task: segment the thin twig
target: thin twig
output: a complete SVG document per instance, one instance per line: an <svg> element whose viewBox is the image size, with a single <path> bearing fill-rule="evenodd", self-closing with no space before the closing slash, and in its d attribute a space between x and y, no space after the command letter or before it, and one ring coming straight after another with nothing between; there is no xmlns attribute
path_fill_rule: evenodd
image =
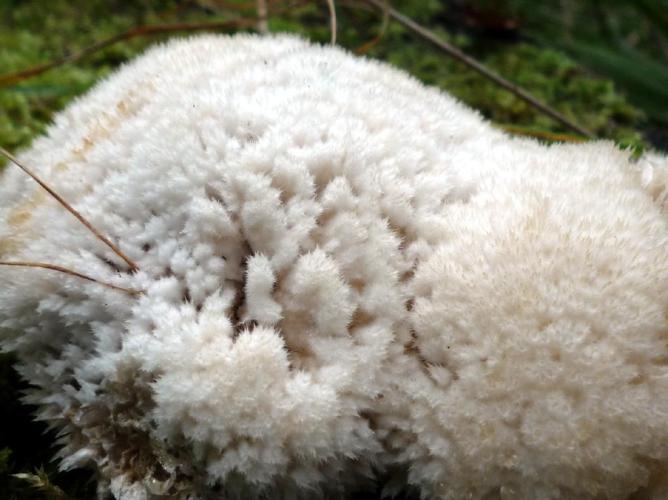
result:
<svg viewBox="0 0 668 500"><path fill-rule="evenodd" d="M108 238L103 235L85 218L64 199L28 168L24 165L13 155L0 146L0 153L16 165L34 180L87 228L91 232L101 241L105 244L119 257L127 263L133 273L139 269L136 263L132 260L113 243Z"/></svg>
<svg viewBox="0 0 668 500"><path fill-rule="evenodd" d="M127 293L134 296L142 293L141 291L122 287L93 278L89 276L62 266L47 263L37 262L15 261L0 261L0 266L9 266L46 269L55 271L92 282L99 284L106 287Z"/></svg>
<svg viewBox="0 0 668 500"><path fill-rule="evenodd" d="M182 31L202 31L232 28L245 28L257 25L258 20L254 18L242 18L231 20L221 21L173 23L137 26L102 40L96 42L78 52L60 57L48 62L16 72L0 75L0 88L40 75L52 69L68 63L77 61L85 57L117 43L135 38ZM267 14L272 13L278 14L307 4L310 0L298 0L287 3L276 9L270 8L275 0L270 0L270 4L267 10ZM228 6L224 2L223 6L237 10L241 7L246 7L246 5L232 4ZM254 3L248 2L248 7ZM275 3L283 3L281 0Z"/></svg>
<svg viewBox="0 0 668 500"><path fill-rule="evenodd" d="M335 7L334 0L326 0L328 5L330 21L330 27L331 39L330 41L331 45L335 45L337 40L337 20L336 11Z"/></svg>
<svg viewBox="0 0 668 500"><path fill-rule="evenodd" d="M499 85L568 128L582 135L591 139L595 138L594 134L571 121L561 113L541 102L525 90L494 72L473 58L464 53L459 49L443 40L434 33L411 19L390 6L385 6L383 0L363 0L380 10L386 10L390 17L461 62Z"/></svg>
<svg viewBox="0 0 668 500"><path fill-rule="evenodd" d="M54 68L80 59L117 43L138 37L151 36L166 33L182 31L200 31L222 29L234 27L240 28L253 26L258 20L249 18L214 22L200 22L165 24L149 25L135 27L94 43L82 50L30 68L16 72L0 75L0 87L12 85L18 82L41 74Z"/></svg>

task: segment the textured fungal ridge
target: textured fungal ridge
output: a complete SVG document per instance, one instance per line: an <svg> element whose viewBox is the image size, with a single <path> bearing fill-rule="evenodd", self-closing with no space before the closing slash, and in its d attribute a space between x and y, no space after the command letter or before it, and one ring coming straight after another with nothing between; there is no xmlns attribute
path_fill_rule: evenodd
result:
<svg viewBox="0 0 668 500"><path fill-rule="evenodd" d="M36 388L29 396L42 418L61 431L62 468L93 467L99 472L101 497L110 491L117 499L303 497L341 496L387 476L431 499L609 499L668 498L668 278L667 161L656 154L634 163L608 143L550 147L505 136L447 95L427 88L390 67L289 37L203 36L156 47L109 78L58 115L54 125L20 157L139 265L135 273L18 169L7 167L0 181L0 260L54 263L141 293L134 295L44 269L1 268L0 311L2 347L17 352L21 374Z"/></svg>

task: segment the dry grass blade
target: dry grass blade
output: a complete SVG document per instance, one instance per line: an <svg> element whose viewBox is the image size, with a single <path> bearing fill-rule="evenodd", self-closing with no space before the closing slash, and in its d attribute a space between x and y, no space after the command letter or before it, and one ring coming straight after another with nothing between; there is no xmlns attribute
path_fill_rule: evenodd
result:
<svg viewBox="0 0 668 500"><path fill-rule="evenodd" d="M28 168L24 165L13 155L0 146L0 153L16 165L34 180L55 199L101 241L105 244L119 257L126 262L133 273L139 269L136 263L132 260L113 243L108 238L103 235L86 219L64 199Z"/></svg>
<svg viewBox="0 0 668 500"><path fill-rule="evenodd" d="M99 284L109 288L127 293L134 296L143 293L140 291L122 287L106 282L97 279L70 269L62 266L46 263L38 262L16 261L0 261L0 266L8 266L32 268L46 269L59 272L65 274Z"/></svg>
<svg viewBox="0 0 668 500"><path fill-rule="evenodd" d="M364 2L382 11L386 10L390 17L417 34L451 56L504 88L569 129L590 139L596 138L592 133L571 121L558 111L541 102L527 91L492 71L478 61L464 53L456 47L443 40L430 30L422 26L390 6L386 5L385 0L364 0Z"/></svg>
<svg viewBox="0 0 668 500"><path fill-rule="evenodd" d="M330 43L335 46L337 39L337 20L336 11L335 7L334 0L327 0L328 10L329 8L331 38Z"/></svg>

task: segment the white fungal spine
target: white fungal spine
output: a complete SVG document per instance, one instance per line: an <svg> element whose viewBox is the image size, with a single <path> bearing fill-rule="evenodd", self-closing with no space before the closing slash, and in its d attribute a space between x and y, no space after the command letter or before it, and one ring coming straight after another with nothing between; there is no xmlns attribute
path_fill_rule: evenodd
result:
<svg viewBox="0 0 668 500"><path fill-rule="evenodd" d="M406 480L427 495L444 498L622 498L638 492L659 498L667 491L660 473L668 464L668 347L668 221L665 214L666 161L652 156L635 166L610 144L546 147L531 141L509 139L454 100L386 66L289 37L204 36L159 46L125 67L61 113L47 134L20 158L113 242L117 241L138 272L120 272L113 263L117 253L103 247L16 169L6 169L0 183L0 260L52 263L143 294L125 294L91 283L33 269L3 269L0 309L3 348L17 351L22 375L37 388L29 399L40 407L40 416L63 431L63 468L94 465L101 475L101 490L127 500L160 495L197 498L219 490L231 497L320 497L326 493L344 493L387 471L404 470Z"/></svg>

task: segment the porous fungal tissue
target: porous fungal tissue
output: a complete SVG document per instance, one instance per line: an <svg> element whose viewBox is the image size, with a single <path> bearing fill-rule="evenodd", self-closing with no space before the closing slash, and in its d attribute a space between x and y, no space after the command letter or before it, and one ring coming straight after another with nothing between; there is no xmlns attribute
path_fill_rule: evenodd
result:
<svg viewBox="0 0 668 500"><path fill-rule="evenodd" d="M62 468L88 467L98 471L100 495L130 500L157 498L340 498L380 481L389 493L405 489L433 499L668 499L668 160L655 154L633 162L610 142L550 146L505 135L451 97L386 65L288 36L260 37L199 36L158 46L125 66L59 114L47 134L18 156L138 266L136 272L16 166L7 165L0 180L0 260L49 263L93 277L97 283L50 269L1 267L0 311L2 348L18 353L20 374L35 387L27 399L39 407L38 417L60 431Z"/></svg>

